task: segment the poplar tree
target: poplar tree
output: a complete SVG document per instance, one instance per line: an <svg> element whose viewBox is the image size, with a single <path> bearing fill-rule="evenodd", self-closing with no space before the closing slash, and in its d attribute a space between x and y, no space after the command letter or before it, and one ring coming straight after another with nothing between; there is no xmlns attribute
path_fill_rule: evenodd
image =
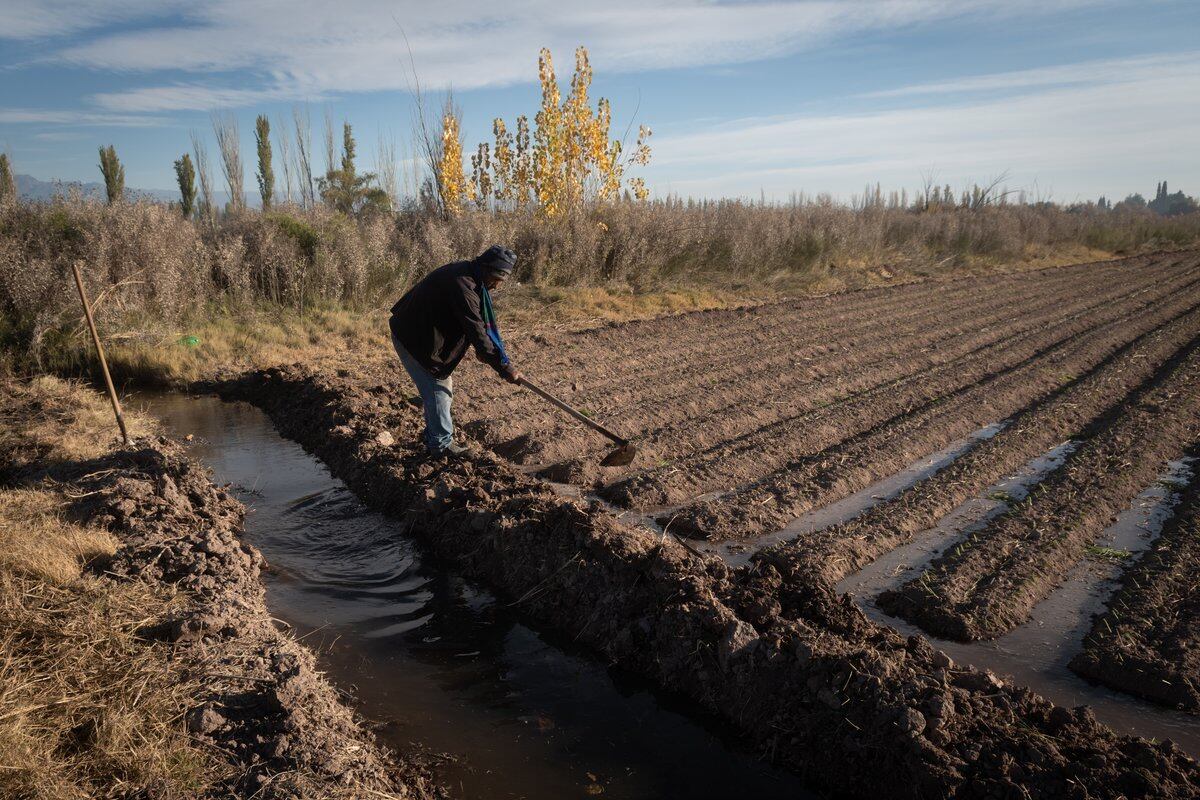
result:
<svg viewBox="0 0 1200 800"><path fill-rule="evenodd" d="M11 164L11 160L7 153L0 153L0 206L10 203L15 203L17 199L17 192L15 182L15 178Z"/></svg>
<svg viewBox="0 0 1200 800"><path fill-rule="evenodd" d="M181 206L182 214L185 219L190 219L194 213L197 191L195 182L196 174L190 155L185 153L182 157L174 162L174 166L181 197Z"/></svg>
<svg viewBox="0 0 1200 800"><path fill-rule="evenodd" d="M110 205L119 202L123 197L125 177L124 167L120 162L113 145L99 148L100 162L99 166L103 176L106 190L107 201Z"/></svg>
<svg viewBox="0 0 1200 800"><path fill-rule="evenodd" d="M264 115L259 115L256 120L255 134L258 163L257 179L264 210L269 209L272 204L275 180L272 165L272 152L270 140L270 127L268 117Z"/></svg>
<svg viewBox="0 0 1200 800"><path fill-rule="evenodd" d="M390 199L382 189L372 185L376 177L374 173L357 173L355 161L356 157L356 146L350 123L343 123L343 149L340 169L329 169L324 178L319 178L318 183L322 199L331 207L347 215L366 210L385 211L390 207Z"/></svg>

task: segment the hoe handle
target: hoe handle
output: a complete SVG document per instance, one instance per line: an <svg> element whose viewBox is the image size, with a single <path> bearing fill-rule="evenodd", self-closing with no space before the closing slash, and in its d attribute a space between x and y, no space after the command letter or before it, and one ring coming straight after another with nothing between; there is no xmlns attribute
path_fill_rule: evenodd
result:
<svg viewBox="0 0 1200 800"><path fill-rule="evenodd" d="M579 421L605 436L617 444L623 446L628 445L628 440L620 436L608 428L596 422L568 404L552 395L526 378L522 378L520 384L529 389L550 403Z"/></svg>
<svg viewBox="0 0 1200 800"><path fill-rule="evenodd" d="M85 290L78 263L72 263L73 275L85 314L86 319L102 370L109 397L124 444L129 446L130 438L122 410L109 370L102 345L94 320L91 306Z"/></svg>

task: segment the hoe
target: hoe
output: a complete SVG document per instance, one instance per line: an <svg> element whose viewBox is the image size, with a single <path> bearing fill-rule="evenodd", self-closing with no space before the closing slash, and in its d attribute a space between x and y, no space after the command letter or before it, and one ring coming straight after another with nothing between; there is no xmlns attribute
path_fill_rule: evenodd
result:
<svg viewBox="0 0 1200 800"><path fill-rule="evenodd" d="M615 443L618 447L611 452L600 462L604 466L624 466L630 464L636 455L637 449L629 440L620 436L608 428L594 421L581 412L551 394L525 378L520 381L522 385L582 423L603 435Z"/></svg>

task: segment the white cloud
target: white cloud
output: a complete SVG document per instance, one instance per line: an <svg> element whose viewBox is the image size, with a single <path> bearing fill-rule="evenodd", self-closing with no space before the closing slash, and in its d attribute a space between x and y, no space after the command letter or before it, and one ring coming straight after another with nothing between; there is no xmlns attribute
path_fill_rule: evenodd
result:
<svg viewBox="0 0 1200 800"><path fill-rule="evenodd" d="M565 61L577 44L587 43L594 60L612 72L748 62L810 48L855 32L889 30L970 15L1048 14L1069 7L1100 4L1111 0L773 0L762 2L710 2L706 0L612 0L604 5L550 0L524 0L500 5L473 0L445 4L388 0L361 0L334 4L321 0L216 0L190 8L183 22L104 35L59 49L53 59L94 69L153 72L170 69L202 74L242 71L236 90L255 88L277 97L410 88L410 51L424 86L470 89L532 80L536 50L545 45ZM95 99L105 108L132 111L182 108L190 102L203 109L211 99L191 86L163 85L100 95ZM215 93L226 92L216 76L205 81Z"/></svg>
<svg viewBox="0 0 1200 800"><path fill-rule="evenodd" d="M78 131L59 131L41 132L34 135L34 138L41 141L65 142L83 140L89 138L88 134Z"/></svg>
<svg viewBox="0 0 1200 800"><path fill-rule="evenodd" d="M93 101L101 107L114 112L164 112L195 109L230 108L301 97L314 101L320 101L326 98L318 94L306 93L297 88L245 89L218 88L195 84L175 84L156 87L145 87L123 92L97 94L92 96Z"/></svg>
<svg viewBox="0 0 1200 800"><path fill-rule="evenodd" d="M966 77L955 80L925 83L866 93L859 96L875 98L1007 90L1024 88L1081 84L1094 84L1162 77L1164 72L1175 71L1193 73L1200 69L1200 52L1186 52L1110 60L1096 60L1078 63Z"/></svg>
<svg viewBox="0 0 1200 800"><path fill-rule="evenodd" d="M122 23L134 19L144 19L167 14L185 7L180 0L0 0L0 39L22 40L59 37Z"/></svg>
<svg viewBox="0 0 1200 800"><path fill-rule="evenodd" d="M119 114L62 109L0 108L0 123L9 124L91 125L100 126L134 127L151 126L163 124L164 120L158 117L142 115Z"/></svg>
<svg viewBox="0 0 1200 800"><path fill-rule="evenodd" d="M803 116L731 123L703 132L657 138L651 184L683 194L757 196L760 191L780 199L797 190L831 190L846 196L875 180L894 187L916 185L922 170L934 165L942 180L956 185L1010 171L1013 185L1066 185L1083 192L1113 191L1152 174L1200 185L1200 165L1195 156L1195 132L1200 129L1200 105L1184 100L1200 96L1200 61L1192 59L1187 67L1175 62L1138 70L1128 78L1065 88L1039 89L1012 97L847 115Z"/></svg>

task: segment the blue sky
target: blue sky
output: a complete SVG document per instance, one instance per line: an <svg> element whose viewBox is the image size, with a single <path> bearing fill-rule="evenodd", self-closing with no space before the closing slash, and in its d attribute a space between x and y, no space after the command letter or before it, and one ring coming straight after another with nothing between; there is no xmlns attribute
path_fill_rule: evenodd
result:
<svg viewBox="0 0 1200 800"><path fill-rule="evenodd" d="M98 180L96 146L113 143L127 166L127 186L170 188L173 160L189 149L192 130L212 141L210 114L217 109L237 114L248 153L254 114L289 120L294 106L308 106L318 151L324 114L354 124L362 165L371 167L380 137L395 139L402 171L411 170L412 67L432 98L451 86L463 111L466 146L490 138L492 117L535 112L537 48L549 45L565 82L577 43L588 46L596 76L592 94L613 100L615 133L635 119L653 128L653 164L642 172L656 194L785 198L794 192L829 192L847 199L869 182L914 190L928 173L956 187L1007 173L1007 185L1060 201L1151 192L1161 178L1192 194L1200 194L1200 1L1183 0L836 0L785 2L701 2L697 0L611 0L603 4L518 0L508 3L285 0L111 0L107 1L0 0L0 147L10 152L17 170L42 179Z"/></svg>

